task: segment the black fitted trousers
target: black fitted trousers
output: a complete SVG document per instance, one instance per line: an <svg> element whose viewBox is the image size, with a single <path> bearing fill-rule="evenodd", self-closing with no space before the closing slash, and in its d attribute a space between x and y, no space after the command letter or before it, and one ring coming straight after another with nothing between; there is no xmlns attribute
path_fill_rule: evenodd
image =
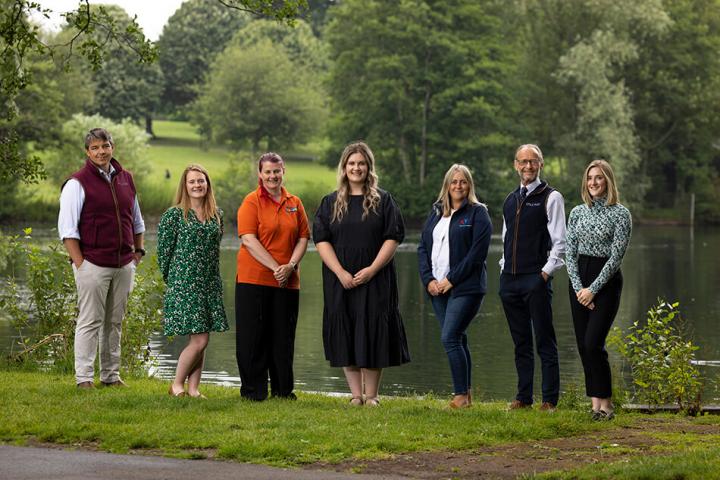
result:
<svg viewBox="0 0 720 480"><path fill-rule="evenodd" d="M278 397L291 397L294 386L293 365L295 337L299 304L299 290L241 283L237 283L235 291L236 344L236 356L241 382L241 396L246 399L261 401L268 397L268 376L272 395Z"/></svg>
<svg viewBox="0 0 720 480"><path fill-rule="evenodd" d="M622 274L619 269L615 274L594 297L594 309L589 309L579 303L571 282L569 286L569 294L576 340L584 371L585 379L586 393L588 397L608 398L612 397L612 387L611 372L605 342L618 310L620 302L623 282ZM583 287L587 287L596 279L608 258L580 255L578 259L578 268Z"/></svg>

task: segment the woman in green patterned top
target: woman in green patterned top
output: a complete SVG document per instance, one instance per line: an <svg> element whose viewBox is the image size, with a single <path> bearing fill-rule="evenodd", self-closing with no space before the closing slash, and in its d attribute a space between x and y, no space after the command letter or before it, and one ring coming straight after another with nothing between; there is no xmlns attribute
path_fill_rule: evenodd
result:
<svg viewBox="0 0 720 480"><path fill-rule="evenodd" d="M566 266L570 280L569 290L572 315L577 343L585 374L586 394L591 397L592 409L591 415L594 420L609 420L614 417L612 401L611 373L605 346L606 338L619 307L623 281L620 266L631 236L632 222L630 213L620 202L613 171L609 163L603 160L594 160L586 168L581 185L581 192L584 203L575 207L570 214L567 230Z"/></svg>
<svg viewBox="0 0 720 480"><path fill-rule="evenodd" d="M175 204L162 215L158 231L158 262L167 287L164 300L164 334L168 336L189 335L189 342L178 358L176 376L167 393L173 396L205 397L198 391L210 331L222 332L229 329L224 309L222 285L219 267L219 248L223 230L222 212L217 208L207 170L198 165L189 165L182 174L175 198ZM187 380L187 393L184 387Z"/></svg>

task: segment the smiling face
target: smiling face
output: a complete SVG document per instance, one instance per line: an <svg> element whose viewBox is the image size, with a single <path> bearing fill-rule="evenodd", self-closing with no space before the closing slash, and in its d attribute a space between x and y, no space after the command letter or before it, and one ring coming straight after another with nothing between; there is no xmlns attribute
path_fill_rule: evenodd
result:
<svg viewBox="0 0 720 480"><path fill-rule="evenodd" d="M367 161L362 153L357 152L349 156L344 170L348 180L351 185L360 186L364 185L368 174L369 166Z"/></svg>
<svg viewBox="0 0 720 480"><path fill-rule="evenodd" d="M539 158L536 152L529 148L524 148L517 153L515 161L515 168L519 175L523 185L527 185L536 180L543 167L543 162Z"/></svg>
<svg viewBox="0 0 720 480"><path fill-rule="evenodd" d="M188 195L192 199L202 199L206 196L208 189L208 184L205 176L202 172L191 170L187 174L185 183Z"/></svg>
<svg viewBox="0 0 720 480"><path fill-rule="evenodd" d="M261 165L258 175L263 187L269 192L273 194L279 194L282 184L285 171L283 162L276 162L265 161Z"/></svg>
<svg viewBox="0 0 720 480"><path fill-rule="evenodd" d="M469 191L469 183L463 172L457 171L453 176L450 182L448 191L454 208L458 207L468 197Z"/></svg>
<svg viewBox="0 0 720 480"><path fill-rule="evenodd" d="M604 197L607 192L607 181L601 169L597 167L592 167L588 172L586 180L588 191L592 198L597 198Z"/></svg>
<svg viewBox="0 0 720 480"><path fill-rule="evenodd" d="M111 142L107 140L96 139L91 141L89 145L86 149L87 156L93 164L107 172L110 166L110 161L112 158L113 150L113 146Z"/></svg>

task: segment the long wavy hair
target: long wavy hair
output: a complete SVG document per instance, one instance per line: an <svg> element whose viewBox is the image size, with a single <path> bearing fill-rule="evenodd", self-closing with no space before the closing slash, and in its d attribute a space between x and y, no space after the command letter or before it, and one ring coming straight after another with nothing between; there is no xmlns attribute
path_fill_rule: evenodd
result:
<svg viewBox="0 0 720 480"><path fill-rule="evenodd" d="M606 184L606 205L616 205L619 201L619 194L613 170L611 166L607 161L600 159L596 160L593 160L586 168L581 181L581 196L585 204L588 206L592 206L592 198L587 185L587 178L590 170L595 167L599 168L605 178Z"/></svg>
<svg viewBox="0 0 720 480"><path fill-rule="evenodd" d="M186 167L181 176L179 185L174 200L174 205L182 209L185 221L187 222L188 212L191 209L190 198L187 192L186 182L188 173L192 171L198 172L204 175L207 185L207 189L206 194L203 200L203 212L206 220L213 218L220 224L220 216L214 195L210 178L206 169L200 165L196 164L191 164Z"/></svg>
<svg viewBox="0 0 720 480"><path fill-rule="evenodd" d="M481 204L477 198L474 187L474 184L471 172L468 167L462 164L453 164L447 171L444 178L442 187L438 196L436 202L441 202L442 214L443 218L451 215L452 209L452 203L449 191L452 180L455 174L459 172L463 175L468 183L468 202L472 204Z"/></svg>
<svg viewBox="0 0 720 480"><path fill-rule="evenodd" d="M368 167L368 171L363 188L363 209L362 220L364 221L372 210L374 214L380 204L380 196L377 185L378 183L378 177L375 171L375 160L372 152L368 145L363 142L355 142L346 146L342 153L338 166L337 175L337 194L332 213L331 222L340 222L347 212L350 194L350 187L346 172L346 167L349 157L357 152L363 155Z"/></svg>

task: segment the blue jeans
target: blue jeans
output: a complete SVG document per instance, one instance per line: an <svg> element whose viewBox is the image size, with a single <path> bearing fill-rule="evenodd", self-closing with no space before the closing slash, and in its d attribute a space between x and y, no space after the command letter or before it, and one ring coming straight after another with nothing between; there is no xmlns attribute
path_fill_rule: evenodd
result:
<svg viewBox="0 0 720 480"><path fill-rule="evenodd" d="M467 394L471 385L471 371L472 365L470 353L467 343L466 329L479 310L484 297L482 294L453 297L448 294L431 298L432 305L441 327L441 341L446 351L452 376L455 396Z"/></svg>

